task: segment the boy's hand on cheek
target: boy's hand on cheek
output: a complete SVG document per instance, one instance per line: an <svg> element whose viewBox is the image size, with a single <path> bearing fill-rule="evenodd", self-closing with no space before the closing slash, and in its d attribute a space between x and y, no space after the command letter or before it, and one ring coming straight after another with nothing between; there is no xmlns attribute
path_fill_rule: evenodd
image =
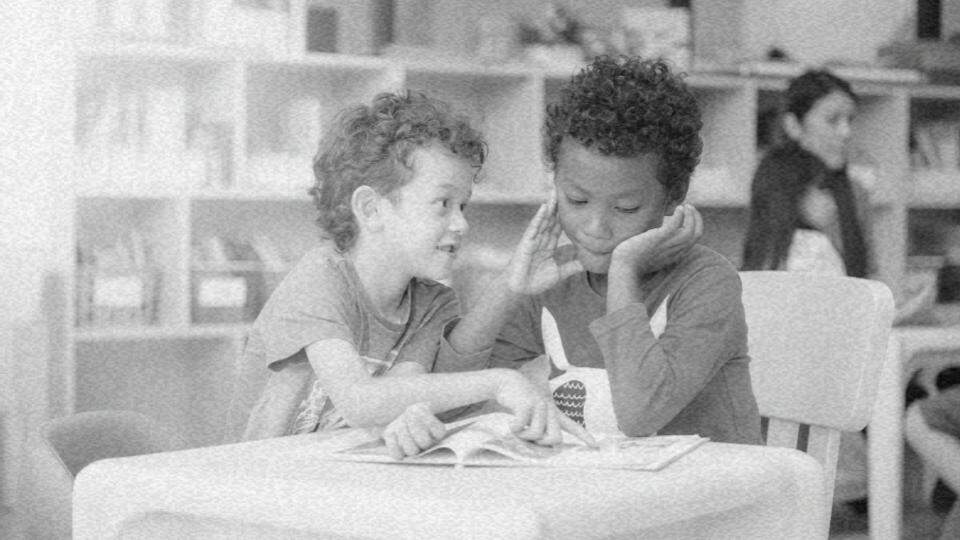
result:
<svg viewBox="0 0 960 540"><path fill-rule="evenodd" d="M556 195L553 191L548 201L542 205L528 226L505 271L507 285L510 291L519 294L536 294L549 289L565 278L583 270L582 264L576 260L561 262L556 259L557 244L561 231L557 207Z"/></svg>
<svg viewBox="0 0 960 540"><path fill-rule="evenodd" d="M625 240L616 247L612 255L611 272L616 268L630 269L639 274L655 271L681 259L702 236L703 224L701 215L692 205L684 204L677 207L672 215L665 217L660 227L649 230Z"/></svg>
<svg viewBox="0 0 960 540"><path fill-rule="evenodd" d="M435 444L445 435L446 430L444 425L433 414L425 403L417 403L406 408L403 413L387 425L381 436L385 442L391 456L398 460L406 456L415 455Z"/></svg>

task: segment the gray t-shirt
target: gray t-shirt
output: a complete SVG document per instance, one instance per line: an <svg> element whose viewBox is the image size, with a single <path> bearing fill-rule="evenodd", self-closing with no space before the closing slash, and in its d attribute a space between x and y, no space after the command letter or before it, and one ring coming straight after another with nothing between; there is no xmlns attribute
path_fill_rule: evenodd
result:
<svg viewBox="0 0 960 540"><path fill-rule="evenodd" d="M404 294L402 308L407 314L402 323L393 323L380 317L362 287L352 263L330 245L324 245L308 252L289 273L273 293L251 328L241 359L242 366L271 370L270 377L280 379L298 371L302 374L293 384L271 385L269 381L248 423L245 439L338 428L346 425L309 370L303 367L307 362L305 348L312 343L327 339L340 339L352 344L363 359L371 375L380 376L400 362L416 362L427 371L460 371L474 365L488 354L488 350L469 355L459 355L444 338L459 317L460 306L453 290L439 282L412 278ZM290 391L303 391L304 377L309 377L310 389L305 398L297 400L295 411L264 410L278 407L289 409L292 401L267 395L281 386Z"/></svg>
<svg viewBox="0 0 960 540"><path fill-rule="evenodd" d="M499 334L490 360L494 367L515 367L544 353L540 317L543 306L555 317L569 365L607 369L613 407L621 431L628 435L667 434L698 434L719 442L761 443L759 415L748 368L747 334L738 272L724 257L706 247L698 245L678 264L647 276L640 283L644 302L631 304L614 313L606 314L606 300L589 286L586 272L574 275L543 294L527 298ZM666 300L666 325L658 339L650 329L650 315Z"/></svg>

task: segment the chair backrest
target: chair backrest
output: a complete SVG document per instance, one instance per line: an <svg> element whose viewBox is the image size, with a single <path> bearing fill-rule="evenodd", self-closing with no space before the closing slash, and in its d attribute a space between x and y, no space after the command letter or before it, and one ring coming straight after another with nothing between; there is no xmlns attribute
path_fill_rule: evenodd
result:
<svg viewBox="0 0 960 540"><path fill-rule="evenodd" d="M783 271L745 271L740 273L748 332L751 377L761 416L767 418L766 445L798 448L802 432L808 428L805 450L824 466L828 506L832 500L841 431L859 431L869 423L884 361L894 313L892 294L886 285L874 280Z"/></svg>
<svg viewBox="0 0 960 540"><path fill-rule="evenodd" d="M29 532L37 537L50 538L70 538L72 488L75 476L88 464L101 459L138 455L186 448L187 444L176 432L145 415L132 411L103 410L79 413L50 420L40 425L31 433L24 471L20 481L20 505Z"/></svg>

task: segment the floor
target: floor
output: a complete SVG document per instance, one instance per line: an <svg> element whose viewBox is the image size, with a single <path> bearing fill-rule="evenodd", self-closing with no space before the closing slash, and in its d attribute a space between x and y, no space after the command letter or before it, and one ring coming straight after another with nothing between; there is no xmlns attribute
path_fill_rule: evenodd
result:
<svg viewBox="0 0 960 540"><path fill-rule="evenodd" d="M908 446L905 447L904 468L903 520L901 538L905 540L939 540L940 526L952 500L948 491L938 490L932 504L924 502L920 494L919 483L920 471L919 460ZM868 515L864 512L846 505L834 506L831 522L830 540L865 540L869 538L868 529Z"/></svg>

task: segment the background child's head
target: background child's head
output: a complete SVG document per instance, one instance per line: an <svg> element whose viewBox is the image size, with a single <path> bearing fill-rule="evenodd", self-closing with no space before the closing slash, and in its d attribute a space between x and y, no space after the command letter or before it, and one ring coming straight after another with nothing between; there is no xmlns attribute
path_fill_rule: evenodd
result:
<svg viewBox="0 0 960 540"><path fill-rule="evenodd" d="M650 153L660 155L659 179L672 202L680 202L685 196L692 173L699 161L702 148L702 140L699 133L702 126L700 111L697 101L680 76L672 72L665 62L626 57L598 57L564 86L559 102L547 107L545 154L550 166L556 167L563 140L573 140L599 154L624 158L634 157Z"/></svg>
<svg viewBox="0 0 960 540"><path fill-rule="evenodd" d="M588 272L603 274L608 272L614 249L624 241L661 225L665 216L672 213L685 196L692 172L699 159L702 144L699 132L702 124L697 101L681 80L663 62L626 58L615 59L600 57L575 76L562 90L560 102L548 107L546 126L546 154L554 170L559 220L564 232L576 249L577 258Z"/></svg>
<svg viewBox="0 0 960 540"><path fill-rule="evenodd" d="M851 121L855 110L857 96L846 81L825 70L809 70L791 81L785 94L784 113L784 130L789 137L822 160L831 168L838 168L844 164L846 147L852 135Z"/></svg>
<svg viewBox="0 0 960 540"><path fill-rule="evenodd" d="M346 251L354 245L359 228L350 203L354 192L360 186L369 186L381 195L391 196L411 179L413 171L412 153L419 148L436 145L479 169L485 160L486 146L479 132L472 128L466 118L454 114L445 103L417 92L381 93L368 105L361 105L343 111L321 143L314 164L315 185L310 191L319 215L317 221L326 236L332 240L340 251Z"/></svg>

